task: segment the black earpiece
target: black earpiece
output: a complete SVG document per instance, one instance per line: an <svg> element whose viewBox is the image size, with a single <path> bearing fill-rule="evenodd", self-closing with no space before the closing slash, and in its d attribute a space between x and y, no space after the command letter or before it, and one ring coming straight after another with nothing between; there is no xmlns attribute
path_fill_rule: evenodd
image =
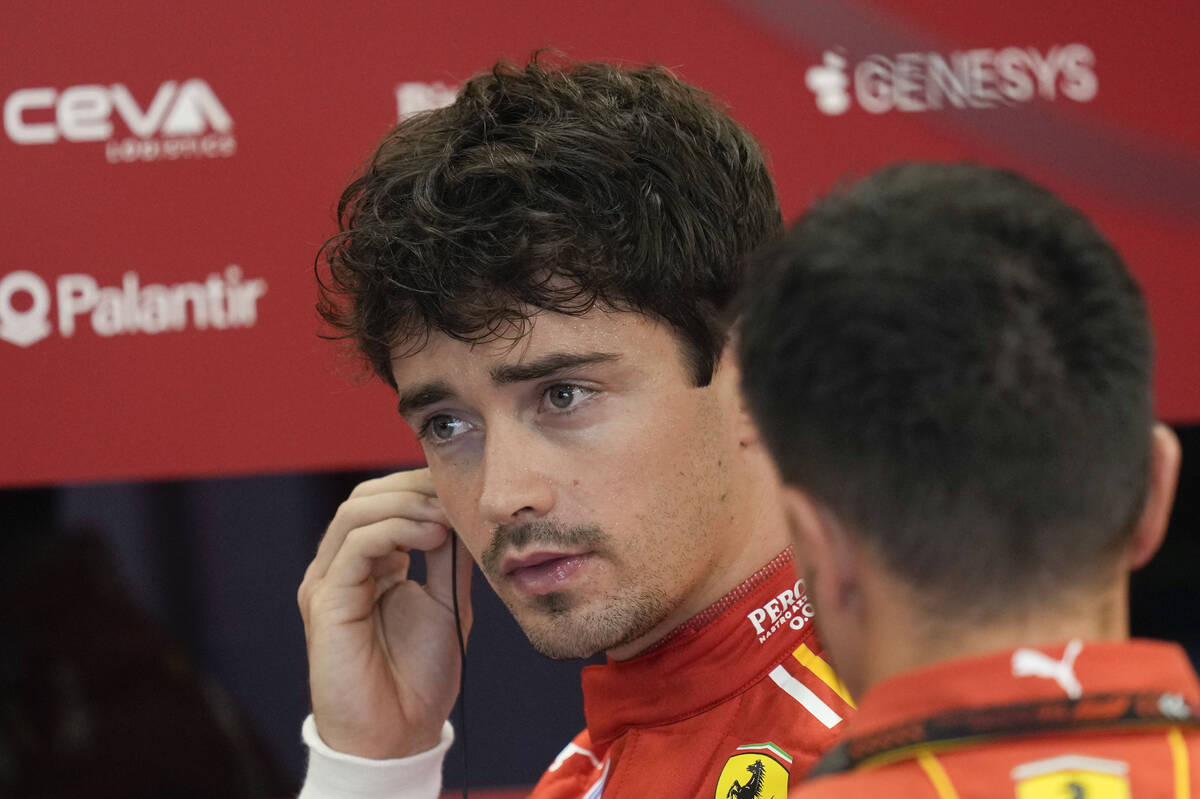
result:
<svg viewBox="0 0 1200 799"><path fill-rule="evenodd" d="M451 546L452 592L456 631L460 655L460 682L459 697L461 744L463 771L462 794L464 799L468 799L468 764L466 710L466 697L465 693L466 679L466 660L465 645L460 612L458 587L457 583L458 567L457 563L458 539L455 531L451 529Z"/></svg>

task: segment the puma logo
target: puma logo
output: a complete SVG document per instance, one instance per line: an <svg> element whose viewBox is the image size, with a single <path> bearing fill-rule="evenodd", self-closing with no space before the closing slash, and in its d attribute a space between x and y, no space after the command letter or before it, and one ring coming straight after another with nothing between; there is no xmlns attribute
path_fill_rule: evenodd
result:
<svg viewBox="0 0 1200 799"><path fill-rule="evenodd" d="M1074 672L1074 663L1083 647L1082 641L1073 638L1067 645L1061 660L1055 659L1037 650L1022 648L1015 651L1012 657L1012 672L1014 677L1034 676L1054 680L1066 693L1069 698L1078 699L1082 694L1082 687Z"/></svg>

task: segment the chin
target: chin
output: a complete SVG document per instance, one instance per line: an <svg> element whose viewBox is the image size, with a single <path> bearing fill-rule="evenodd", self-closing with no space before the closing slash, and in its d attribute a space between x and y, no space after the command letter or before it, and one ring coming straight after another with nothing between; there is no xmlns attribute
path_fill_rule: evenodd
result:
<svg viewBox="0 0 1200 799"><path fill-rule="evenodd" d="M550 594L539 598L536 609L526 609L515 616L531 644L540 654L553 659L568 659L588 657L635 641L656 626L666 615L666 604L658 594L647 593L641 595L625 596L604 603L599 607L581 606L564 595Z"/></svg>
<svg viewBox="0 0 1200 799"><path fill-rule="evenodd" d="M538 653L550 659L559 660L565 660L590 657L608 649L609 645L589 639L573 639L561 636L545 636L535 633L527 633L527 637L531 644Z"/></svg>

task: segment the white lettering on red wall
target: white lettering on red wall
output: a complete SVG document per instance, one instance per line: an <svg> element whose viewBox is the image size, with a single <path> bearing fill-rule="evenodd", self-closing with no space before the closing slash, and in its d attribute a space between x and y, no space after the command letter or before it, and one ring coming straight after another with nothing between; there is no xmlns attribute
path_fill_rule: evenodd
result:
<svg viewBox="0 0 1200 799"><path fill-rule="evenodd" d="M401 121L421 112L447 106L454 102L457 95L458 87L439 82L404 82L397 85L395 92L397 107L397 118Z"/></svg>
<svg viewBox="0 0 1200 799"><path fill-rule="evenodd" d="M11 141L21 145L49 145L65 142L78 143L105 142L105 158L111 163L229 157L237 151L232 118L210 86L203 80L195 78L183 82L167 81L161 84L152 98L139 99L123 84L73 86L60 91L53 88L30 88L14 91L5 101L3 117L5 131ZM122 135L118 123L131 135Z"/></svg>
<svg viewBox="0 0 1200 799"><path fill-rule="evenodd" d="M210 274L203 281L191 281L168 285L154 283L142 285L138 273L131 271L125 273L119 286L104 286L92 275L79 273L60 275L54 283L54 290L42 277L31 271L15 271L0 279L0 339L26 348L50 336L55 328L50 319L56 311L58 334L64 338L72 338L84 327L100 337L191 330L221 330L254 327L258 317L258 301L268 290L264 279L245 279L240 266L230 265L223 272Z"/></svg>
<svg viewBox="0 0 1200 799"><path fill-rule="evenodd" d="M1044 52L1034 47L983 48L946 53L916 52L889 55L871 54L852 66L843 52L825 51L822 64L808 68L805 86L814 93L817 108L826 115L841 115L850 109L856 99L859 107L872 114L937 111L943 109L990 109L1032 102L1038 99L1052 103L1061 98L1084 104L1095 99L1099 89L1094 51L1082 43L1053 46Z"/></svg>

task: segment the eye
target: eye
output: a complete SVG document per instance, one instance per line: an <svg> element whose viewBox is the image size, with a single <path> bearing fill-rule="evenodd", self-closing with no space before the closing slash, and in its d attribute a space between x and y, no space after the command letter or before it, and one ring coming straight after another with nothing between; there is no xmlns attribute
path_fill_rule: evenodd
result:
<svg viewBox="0 0 1200 799"><path fill-rule="evenodd" d="M431 441L436 444L445 443L455 438L469 429L469 424L463 420L447 414L437 414L426 420L422 426L418 434L420 438Z"/></svg>
<svg viewBox="0 0 1200 799"><path fill-rule="evenodd" d="M593 390L572 384L556 384L545 390L544 399L554 408L560 410L567 410L579 404L580 401L595 393Z"/></svg>

